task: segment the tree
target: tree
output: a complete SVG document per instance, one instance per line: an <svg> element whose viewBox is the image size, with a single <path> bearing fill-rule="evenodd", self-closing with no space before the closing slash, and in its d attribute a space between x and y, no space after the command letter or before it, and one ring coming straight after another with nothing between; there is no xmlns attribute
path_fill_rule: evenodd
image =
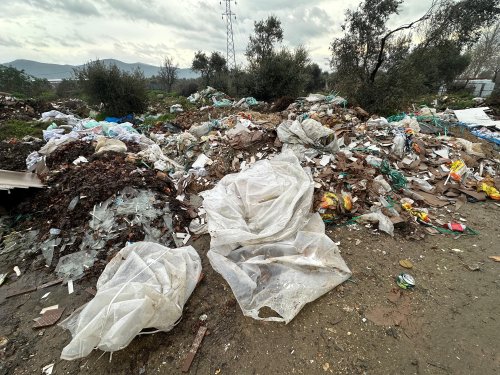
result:
<svg viewBox="0 0 500 375"><path fill-rule="evenodd" d="M62 79L62 80L57 86L56 91L56 95L61 98L73 98L79 95L80 93L80 88L77 81L76 80L68 79Z"/></svg>
<svg viewBox="0 0 500 375"><path fill-rule="evenodd" d="M117 116L122 116L131 113L143 113L147 108L147 89L146 80L142 71L136 70L130 73L121 70L115 65L106 65L102 60L96 60L88 63L79 69L75 69L74 73L80 85L90 104L98 105L102 103L106 114Z"/></svg>
<svg viewBox="0 0 500 375"><path fill-rule="evenodd" d="M467 69L464 73L464 78L487 78L495 80L500 68L500 23L497 23L486 29L478 41L467 52L470 57L471 61Z"/></svg>
<svg viewBox="0 0 500 375"><path fill-rule="evenodd" d="M25 73L24 70L19 70L13 67L0 65L0 91L7 92L17 96L26 97L38 97L45 93L52 91L52 88L47 79L36 78Z"/></svg>
<svg viewBox="0 0 500 375"><path fill-rule="evenodd" d="M158 72L158 80L162 87L168 92L170 92L173 85L177 78L178 65L174 63L173 59L167 56L166 56L163 61Z"/></svg>
<svg viewBox="0 0 500 375"><path fill-rule="evenodd" d="M254 23L254 34L250 36L250 40L247 49L246 55L249 61L248 88L250 93L259 98L267 100L276 98L287 95L296 96L302 93L309 78L309 59L307 51L301 46L292 51L287 48L282 48L276 51L276 44L282 41L283 37L283 33L280 20L273 15L264 20Z"/></svg>
<svg viewBox="0 0 500 375"><path fill-rule="evenodd" d="M210 65L210 60L205 53L201 51L197 51L192 62L192 70L200 73L203 80L204 78L205 82L206 83L204 84L209 85L210 79L210 74L211 70Z"/></svg>
<svg viewBox="0 0 500 375"><path fill-rule="evenodd" d="M478 38L482 27L489 25L497 19L499 13L498 0L434 0L425 14L411 22L392 29L387 28L389 18L398 14L402 0L365 0L353 11L347 10L343 36L334 40L331 45L332 55L331 65L336 72L337 84L341 91L371 111L384 111L383 103L392 103L398 96L402 103L422 93L429 92L444 83L452 81L465 69L468 63L467 57L462 54L463 50Z"/></svg>
<svg viewBox="0 0 500 375"><path fill-rule="evenodd" d="M310 92L314 92L319 90L323 90L325 88L326 80L324 75L320 67L315 63L308 65L308 81L306 85L306 91Z"/></svg>
<svg viewBox="0 0 500 375"><path fill-rule="evenodd" d="M484 29L497 22L500 14L500 5L498 0L435 0L434 6L430 15L426 20L425 25L422 29L422 41L418 47L423 48L434 45L438 45L444 40L452 41L461 49L472 46L480 37Z"/></svg>
<svg viewBox="0 0 500 375"><path fill-rule="evenodd" d="M192 63L192 70L199 72L204 80L206 85L214 84L218 86L222 86L225 79L224 77L227 73L227 65L226 60L221 53L217 52L212 52L209 58L203 51L197 51Z"/></svg>
<svg viewBox="0 0 500 375"><path fill-rule="evenodd" d="M210 67L212 83L215 87L220 88L226 88L227 86L228 71L227 67L226 60L221 53L217 52L212 52L210 59Z"/></svg>
<svg viewBox="0 0 500 375"><path fill-rule="evenodd" d="M255 64L250 68L251 86L250 92L255 96L261 99L267 100L274 99L284 96L298 96L302 94L309 77L309 59L307 51L303 47L299 47L294 50L283 48L261 60L258 64Z"/></svg>
<svg viewBox="0 0 500 375"><path fill-rule="evenodd" d="M257 62L269 56L273 53L275 44L281 42L283 38L283 30L281 26L281 21L275 16L271 16L266 19L258 22L254 22L254 35L250 35L250 41L247 47L246 55L250 62Z"/></svg>

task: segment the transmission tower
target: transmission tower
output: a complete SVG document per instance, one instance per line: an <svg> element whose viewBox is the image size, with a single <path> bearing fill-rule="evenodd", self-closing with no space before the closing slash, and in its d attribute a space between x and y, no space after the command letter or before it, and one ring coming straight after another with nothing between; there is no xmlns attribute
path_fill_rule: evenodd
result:
<svg viewBox="0 0 500 375"><path fill-rule="evenodd" d="M226 18L226 26L227 46L226 57L227 63L229 70L234 70L236 67L235 53L234 44L233 31L232 22L233 16L236 20L236 16L231 10L231 2L234 1L236 6L236 1L234 0L225 0L226 10L222 15L222 19Z"/></svg>

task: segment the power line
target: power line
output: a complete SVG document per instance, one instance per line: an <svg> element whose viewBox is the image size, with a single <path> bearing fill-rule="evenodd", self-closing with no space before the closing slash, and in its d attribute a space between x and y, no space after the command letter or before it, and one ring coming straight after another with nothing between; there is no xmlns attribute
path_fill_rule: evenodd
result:
<svg viewBox="0 0 500 375"><path fill-rule="evenodd" d="M235 53L233 31L232 23L233 15L236 20L236 16L231 10L231 1L234 1L236 6L236 0L225 0L226 9L225 13L222 14L222 18L226 17L226 37L227 41L226 54L226 59L228 66L229 70L233 70L236 68L236 64Z"/></svg>

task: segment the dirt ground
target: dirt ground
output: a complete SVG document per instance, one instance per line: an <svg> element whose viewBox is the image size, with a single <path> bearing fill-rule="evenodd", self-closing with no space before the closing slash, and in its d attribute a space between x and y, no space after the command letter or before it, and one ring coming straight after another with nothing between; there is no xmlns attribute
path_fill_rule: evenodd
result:
<svg viewBox="0 0 500 375"><path fill-rule="evenodd" d="M210 240L207 234L192 243L202 257L204 278L186 304L184 317L171 332L137 336L128 347L112 355L98 351L81 360L64 361L59 358L62 349L70 340L70 334L56 325L42 330L32 330L33 320L42 308L56 304L65 308L63 318L93 297L84 289L95 285L96 278L79 280L75 284L75 293L68 295L66 286L59 285L20 296L5 299L5 295L13 290L54 280L55 276L46 269L24 273L29 267L21 261L18 265L23 273L17 281L13 276L0 289L0 335L9 341L0 348L0 374L40 374L43 366L54 362L54 374L178 374L200 324L205 324L209 330L192 364L190 374L500 374L500 324L499 309L500 265L487 257L500 254L498 223L500 216L500 206L491 201L483 203L468 203L456 214L453 208L444 208L432 214L465 219L465 223L479 232L478 236L428 235L422 240L409 240L397 231L394 238L363 226L327 228L327 232L339 245L343 256L354 274L350 280L305 307L289 325L270 322L263 322L244 317L226 282L210 266L206 256ZM395 285L394 278L405 270L398 264L401 259L410 259L414 268L408 271L416 278L416 289L404 292ZM1 260L1 273L11 269L14 265ZM209 316L204 323L199 319L202 314ZM45 300L40 299L48 290L50 294Z"/></svg>

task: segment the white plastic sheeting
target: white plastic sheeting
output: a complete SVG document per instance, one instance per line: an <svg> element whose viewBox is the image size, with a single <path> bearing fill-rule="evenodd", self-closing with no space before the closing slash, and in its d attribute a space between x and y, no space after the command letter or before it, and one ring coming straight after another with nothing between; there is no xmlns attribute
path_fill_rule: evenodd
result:
<svg viewBox="0 0 500 375"><path fill-rule="evenodd" d="M469 127L477 127L481 126L490 127L495 127L500 130L500 121L495 121L490 118L485 112L485 110L489 110L489 107L480 107L478 108L472 108L461 110L454 110L454 113L458 120L464 124Z"/></svg>
<svg viewBox="0 0 500 375"><path fill-rule="evenodd" d="M313 197L314 185L309 168L302 168L296 156L289 150L269 160L258 161L251 167L237 174L226 175L212 190L201 193L204 198L203 205L207 213L211 245L208 257L214 269L224 277L232 289L245 315L262 320L290 322L306 303L313 301L350 277L351 273L339 253L337 246L324 233L324 225L319 215L310 213ZM258 314L264 306L274 310L279 316L263 317Z"/></svg>
<svg viewBox="0 0 500 375"><path fill-rule="evenodd" d="M139 242L122 249L109 263L98 280L96 296L59 325L70 330L73 337L71 342L64 348L61 355L62 359L71 360L87 356L95 347L104 351L115 351L125 348L143 328L153 328L167 332L173 328L182 315L183 307L197 284L201 271L201 260L192 246L172 249L150 242Z"/></svg>
<svg viewBox="0 0 500 375"><path fill-rule="evenodd" d="M286 143L297 143L315 146L324 146L326 142L330 137L333 138L334 132L317 121L313 119L307 119L302 122L289 120L285 121L278 126L277 131L278 136L281 142Z"/></svg>

